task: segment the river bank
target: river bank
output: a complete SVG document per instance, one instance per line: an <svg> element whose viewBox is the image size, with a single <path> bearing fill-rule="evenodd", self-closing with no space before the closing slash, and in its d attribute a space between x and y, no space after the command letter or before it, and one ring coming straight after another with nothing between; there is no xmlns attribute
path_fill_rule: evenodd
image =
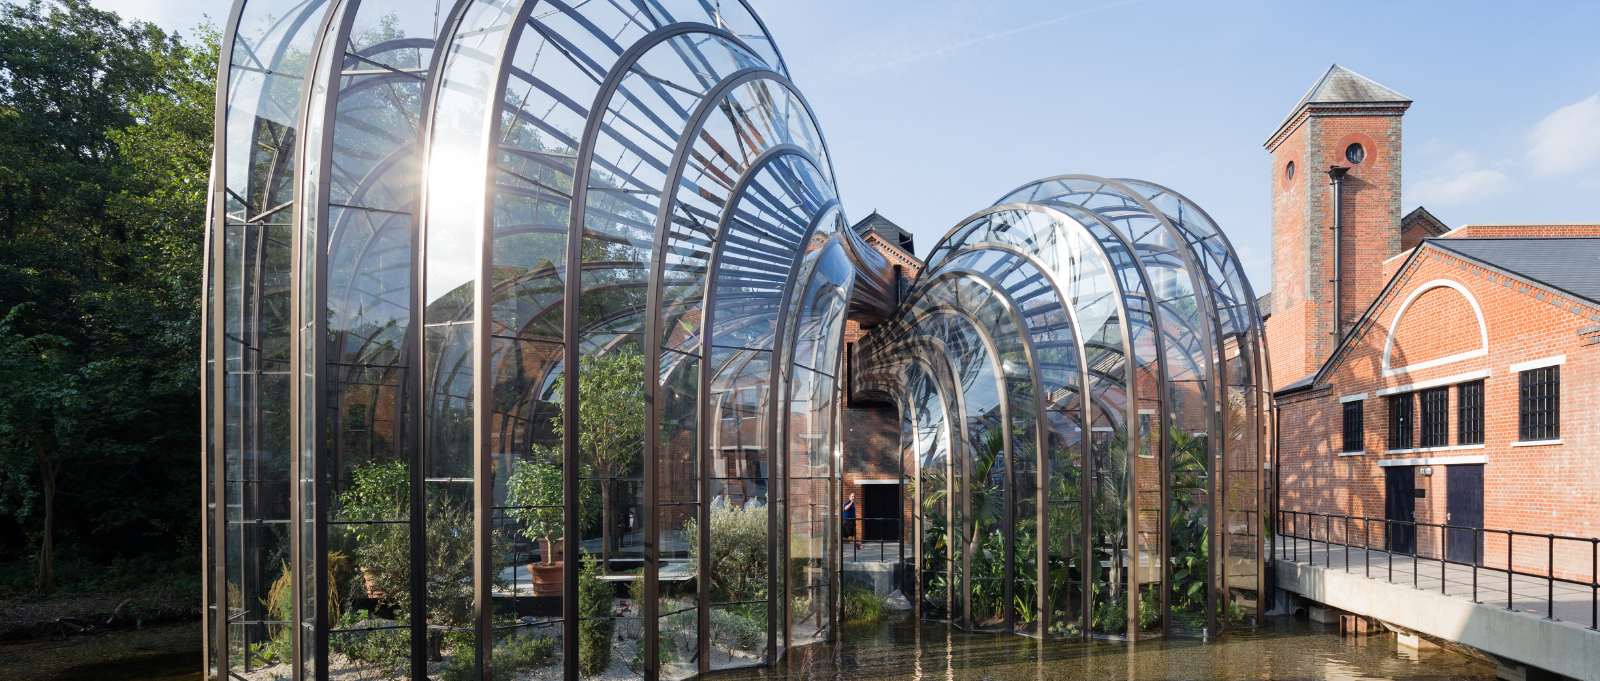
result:
<svg viewBox="0 0 1600 681"><path fill-rule="evenodd" d="M0 677L9 681L105 681L112 678L121 681L200 681L202 663L200 622L194 621L124 630L103 631L60 638L48 637L0 642Z"/></svg>

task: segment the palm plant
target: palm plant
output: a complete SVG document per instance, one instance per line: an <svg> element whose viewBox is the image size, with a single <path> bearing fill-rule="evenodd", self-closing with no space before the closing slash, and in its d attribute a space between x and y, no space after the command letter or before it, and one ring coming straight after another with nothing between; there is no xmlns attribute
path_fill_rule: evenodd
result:
<svg viewBox="0 0 1600 681"><path fill-rule="evenodd" d="M1173 477L1170 493L1171 510L1169 531L1173 597L1172 604L1173 609L1203 609L1206 598L1206 584L1209 572L1209 533L1206 526L1205 482L1207 458L1206 434L1187 435L1174 426L1168 435L1172 446L1171 468Z"/></svg>

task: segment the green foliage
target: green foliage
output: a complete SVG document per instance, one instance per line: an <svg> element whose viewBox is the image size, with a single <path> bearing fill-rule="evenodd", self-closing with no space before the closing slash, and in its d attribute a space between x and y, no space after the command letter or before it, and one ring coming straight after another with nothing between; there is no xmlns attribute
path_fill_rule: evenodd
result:
<svg viewBox="0 0 1600 681"><path fill-rule="evenodd" d="M884 597L877 595L875 591L853 581L843 592L841 617L845 622L860 623L874 623L883 621L892 615L892 610Z"/></svg>
<svg viewBox="0 0 1600 681"><path fill-rule="evenodd" d="M751 650L765 643L767 635L767 625L764 607L759 614L741 611L738 606L732 607L715 607L711 609L711 633L714 641L718 641L741 650Z"/></svg>
<svg viewBox="0 0 1600 681"><path fill-rule="evenodd" d="M409 675L410 663L410 633L408 629L383 629L379 627L393 627L396 621L373 618L367 610L358 610L346 614L338 620L338 629L377 629L368 631L356 631L329 635L329 651L344 656L353 662L374 665L385 675L402 677Z"/></svg>
<svg viewBox="0 0 1600 681"><path fill-rule="evenodd" d="M585 561L579 575L578 591L579 599L578 609L580 618L585 619L579 623L579 668L582 675L591 676L604 672L611 665L611 651L615 627L615 620L590 618L611 618L614 592L612 585L599 579L601 572L600 566L594 561Z"/></svg>
<svg viewBox="0 0 1600 681"><path fill-rule="evenodd" d="M1069 623L1067 613L1061 610L1055 610L1053 617L1054 623L1048 628L1048 633L1053 636L1080 636L1082 632L1081 628L1078 623L1074 622Z"/></svg>
<svg viewBox="0 0 1600 681"><path fill-rule="evenodd" d="M1109 598L1095 604L1092 615L1092 625L1095 629L1106 633L1121 634L1126 633L1127 623L1127 605L1121 598Z"/></svg>
<svg viewBox="0 0 1600 681"><path fill-rule="evenodd" d="M577 436L580 461L584 476L606 481L600 486L601 502L599 506L605 518L595 519L585 516L579 521L587 528L597 521L611 543L618 540L609 533L615 525L611 516L614 508L612 479L630 474L640 461L645 430L644 359L635 346L621 347L602 357L587 355L581 357L579 371L579 420L581 427ZM552 434L558 438L564 437L566 424L559 413L551 419ZM564 374L553 381L552 394L562 395L564 380Z"/></svg>
<svg viewBox="0 0 1600 681"><path fill-rule="evenodd" d="M556 639L547 636L525 635L506 636L493 650L491 663L493 681L510 681L520 672L525 672L549 663L555 651ZM476 656L475 648L469 641L452 647L452 653L440 670L442 681L473 681Z"/></svg>
<svg viewBox="0 0 1600 681"><path fill-rule="evenodd" d="M0 477L0 512L17 519L20 532L0 532L0 555L28 555L22 541L37 548L36 588L48 591L54 580L52 560L58 545L101 565L121 556L149 555L158 559L197 555L199 530L192 492L199 484L197 428L200 258L214 96L215 33L201 30L201 43L191 45L144 22L126 22L81 0L0 4L0 315L10 314L0 347ZM56 505L57 491L72 498L72 504Z"/></svg>
<svg viewBox="0 0 1600 681"><path fill-rule="evenodd" d="M1171 492L1171 509L1169 553L1172 573L1172 587L1171 607L1175 610L1205 611L1206 588L1209 572L1209 535L1206 524L1206 499L1205 480L1199 476L1206 468L1207 445L1205 435L1191 436L1174 427L1169 434L1172 445L1172 470L1176 471Z"/></svg>
<svg viewBox="0 0 1600 681"><path fill-rule="evenodd" d="M472 502L468 496L436 491L430 493L425 503L424 540L426 552L420 568L424 569L429 623L451 626L471 626L474 531ZM411 616L412 603L410 531L408 523L342 525L354 545L355 565L352 574L357 573L396 608L402 622ZM351 485L340 499L340 513L348 520L361 521L403 519L409 517L410 494L408 465L394 461L378 461L360 465L350 473ZM499 576L509 563L511 549L509 537L498 531L491 535L493 588L502 588L505 583ZM430 659L438 660L442 656L443 632L429 631Z"/></svg>
<svg viewBox="0 0 1600 681"><path fill-rule="evenodd" d="M1161 623L1161 603L1158 593L1152 589L1146 589L1141 596L1138 614L1138 625L1141 630L1148 630L1156 628Z"/></svg>
<svg viewBox="0 0 1600 681"><path fill-rule="evenodd" d="M201 577L192 556L162 560L150 555L113 559L103 563L91 560L70 549L60 549L55 562L55 594L70 594L110 593L140 590L152 590L184 594L188 596L200 593ZM33 560L19 559L14 562L0 564L0 593L15 593L31 589L37 575L37 566Z"/></svg>
<svg viewBox="0 0 1600 681"><path fill-rule="evenodd" d="M766 597L768 546L768 506L746 510L718 504L712 508L709 530L710 550L707 579L711 582L713 602L738 602L760 600ZM698 519L691 518L684 525L683 536L690 538L688 565L699 565Z"/></svg>
<svg viewBox="0 0 1600 681"><path fill-rule="evenodd" d="M564 533L564 474L560 466L517 459L513 464L513 472L508 481L508 505L513 507L506 512L523 525L523 534L531 540L546 539L551 549L544 556L546 564L553 564L555 555L553 550L557 536Z"/></svg>
<svg viewBox="0 0 1600 681"><path fill-rule="evenodd" d="M522 532L529 540L546 539L553 546L559 536L565 536L564 499L564 477L563 468L545 461L559 460L559 451L534 444L534 460L518 460L514 462L512 475L508 479L508 514L524 526ZM579 485L579 509L598 509L600 504L594 481L586 480ZM597 514L585 513L580 518L581 534L592 532L599 519ZM585 466L580 478L592 478L591 467ZM553 562L554 551L545 555L546 563Z"/></svg>

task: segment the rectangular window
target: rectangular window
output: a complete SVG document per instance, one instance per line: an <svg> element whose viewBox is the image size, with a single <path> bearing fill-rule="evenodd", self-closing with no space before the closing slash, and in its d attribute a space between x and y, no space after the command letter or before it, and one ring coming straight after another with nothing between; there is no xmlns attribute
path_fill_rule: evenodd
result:
<svg viewBox="0 0 1600 681"><path fill-rule="evenodd" d="M1389 437L1388 448L1392 450L1397 449L1410 449L1413 445L1413 393L1406 393L1388 397L1389 407Z"/></svg>
<svg viewBox="0 0 1600 681"><path fill-rule="evenodd" d="M1364 450L1363 400L1357 400L1343 403L1343 435L1342 452L1360 452Z"/></svg>
<svg viewBox="0 0 1600 681"><path fill-rule="evenodd" d="M1459 385L1457 390L1458 410L1458 444L1463 445L1484 444L1484 382L1480 380Z"/></svg>
<svg viewBox="0 0 1600 681"><path fill-rule="evenodd" d="M1559 364L1520 372L1519 377L1519 439L1523 441L1559 439Z"/></svg>
<svg viewBox="0 0 1600 681"><path fill-rule="evenodd" d="M1449 389L1444 387L1422 391L1421 410L1421 447L1439 447L1448 446L1448 415Z"/></svg>

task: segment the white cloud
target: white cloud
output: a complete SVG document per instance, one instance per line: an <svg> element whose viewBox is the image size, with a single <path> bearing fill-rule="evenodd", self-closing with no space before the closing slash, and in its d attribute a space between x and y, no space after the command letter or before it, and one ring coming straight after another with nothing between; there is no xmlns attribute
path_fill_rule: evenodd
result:
<svg viewBox="0 0 1600 681"><path fill-rule="evenodd" d="M1547 116L1535 126L1529 136L1532 146L1527 155L1534 165L1536 174L1542 176L1553 176L1581 170L1600 160L1600 92L1581 101L1558 109Z"/></svg>
<svg viewBox="0 0 1600 681"><path fill-rule="evenodd" d="M1467 152L1458 152L1443 164L1447 172L1416 182L1406 193L1406 202L1422 205L1450 205L1481 198L1503 191L1510 186L1510 179L1499 171L1476 168L1476 157Z"/></svg>
<svg viewBox="0 0 1600 681"><path fill-rule="evenodd" d="M998 31L994 31L978 37L963 40L930 50L924 49L915 53L902 55L895 58L870 63L860 70L864 72L901 65L915 61L941 55L977 44L1059 23L1093 13L1142 1L1143 0L1117 0L1110 3L1078 11L1037 22Z"/></svg>

